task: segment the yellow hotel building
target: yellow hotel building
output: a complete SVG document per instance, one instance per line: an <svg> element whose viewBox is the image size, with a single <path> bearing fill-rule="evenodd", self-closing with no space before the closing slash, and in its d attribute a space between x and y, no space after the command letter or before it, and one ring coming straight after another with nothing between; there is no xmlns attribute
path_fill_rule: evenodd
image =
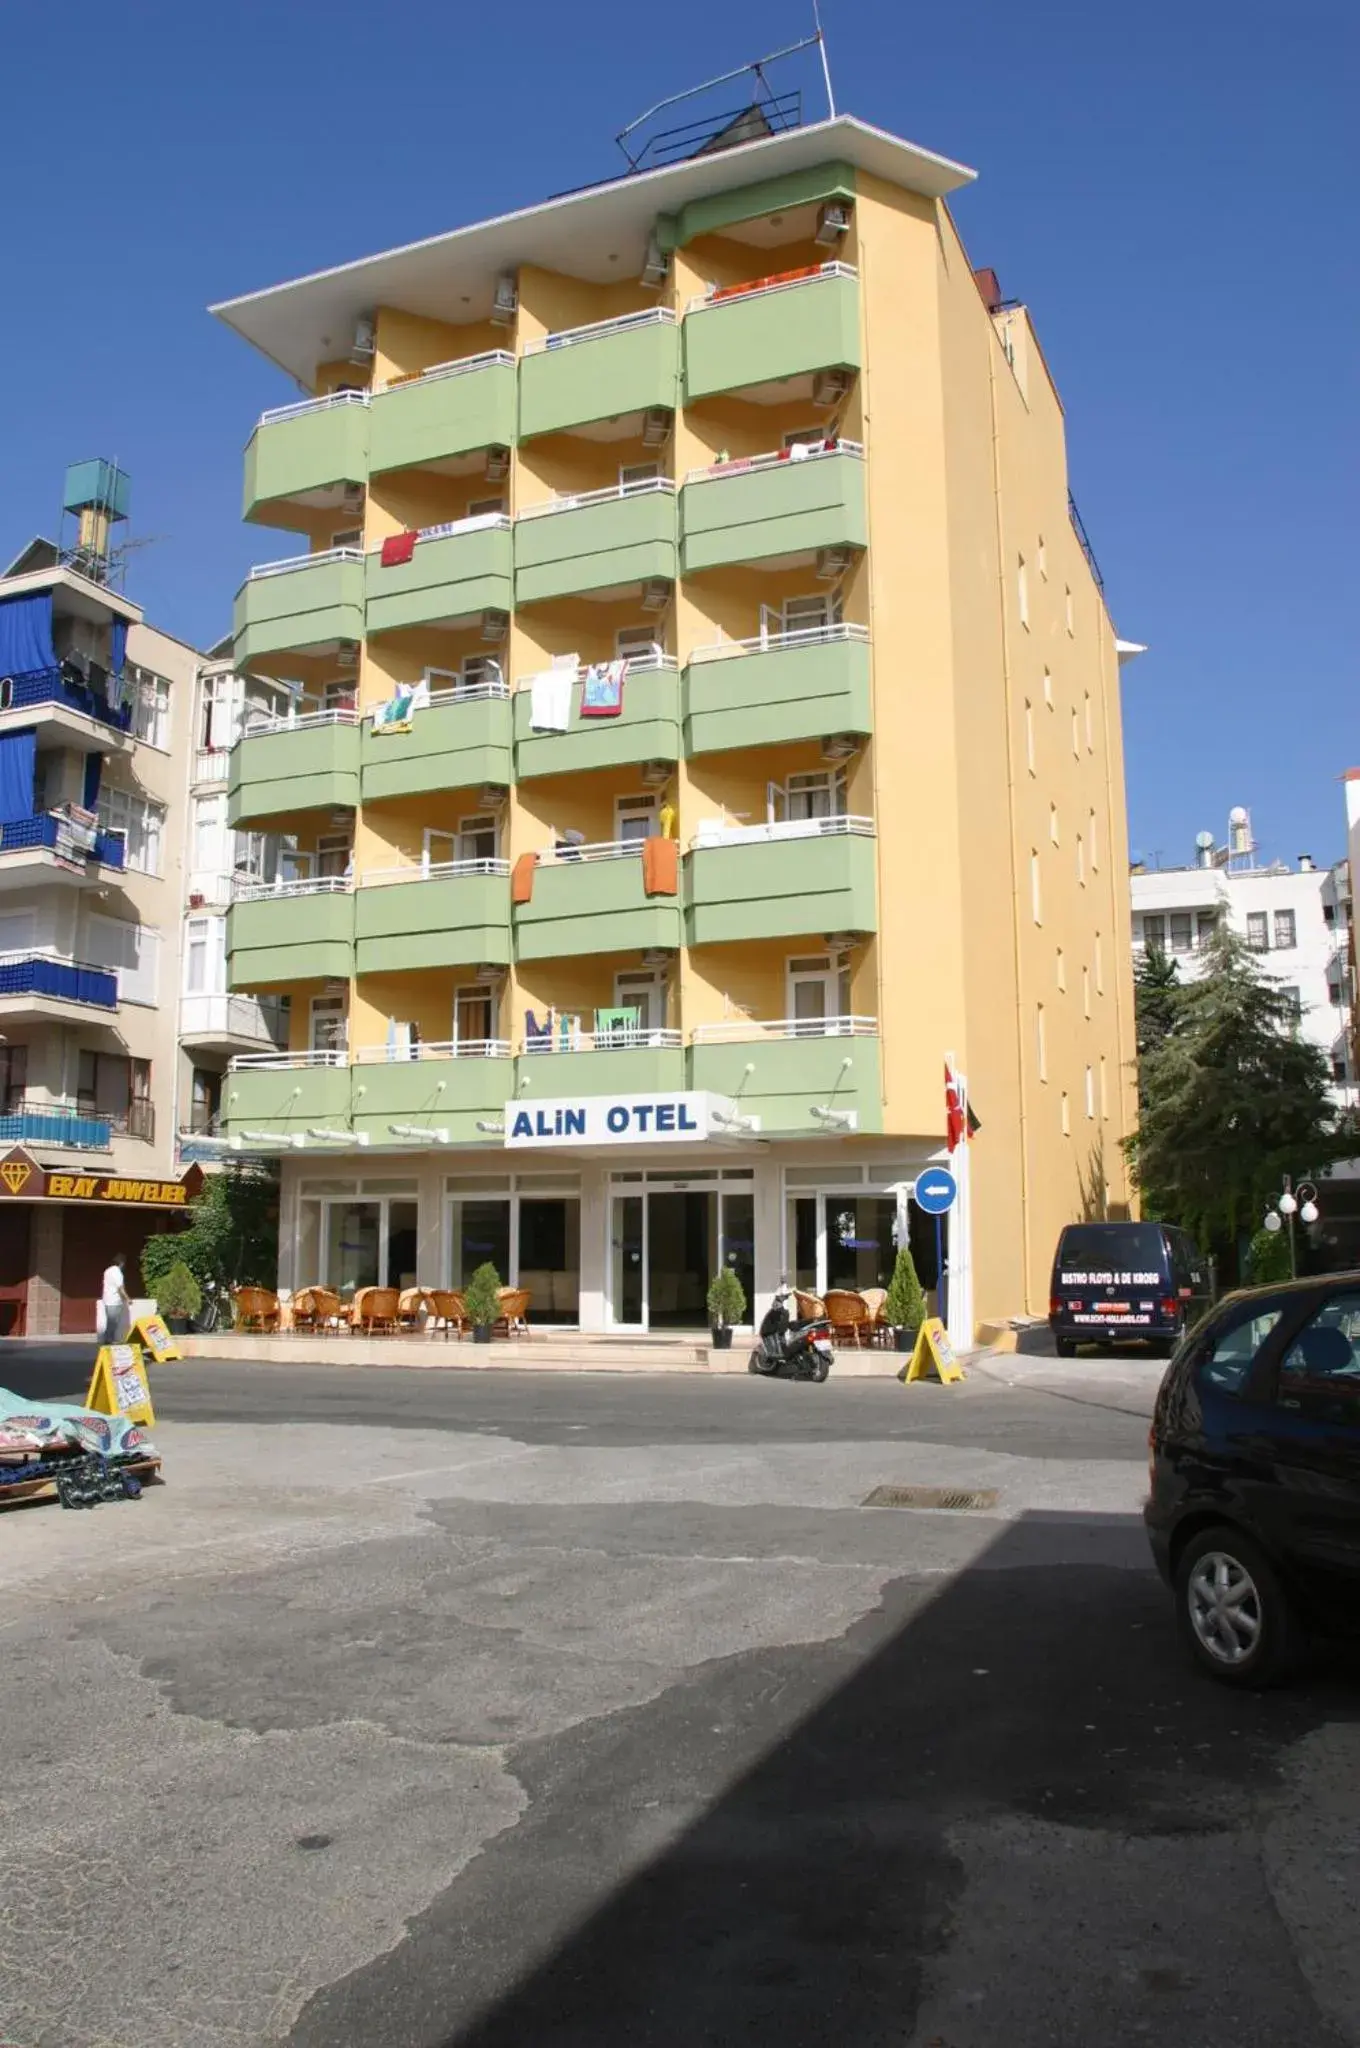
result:
<svg viewBox="0 0 1360 2048"><path fill-rule="evenodd" d="M235 601L235 666L292 686L287 713L249 727L231 753L230 820L278 851L238 881L227 934L232 987L289 997L290 1050L237 1057L223 1087L224 1126L238 1149L282 1158L281 1283L460 1285L484 1258L532 1295L531 1319L592 1329L702 1328L709 1276L733 1263L758 1315L782 1272L807 1289L884 1284L904 1220L926 1284L935 1282L935 1228L908 1197L919 1172L945 1159L945 1060L951 1055L980 1121L947 1230L950 1329L966 1340L979 1320L1046 1308L1049 1264L1061 1224L1127 1202L1121 1143L1133 1115L1130 945L1116 636L1069 507L1063 411L1028 315L972 270L945 202L973 173L856 120L842 117L603 185L214 308L311 395L263 416L246 449L245 517L297 536L293 551L252 571Z"/></svg>

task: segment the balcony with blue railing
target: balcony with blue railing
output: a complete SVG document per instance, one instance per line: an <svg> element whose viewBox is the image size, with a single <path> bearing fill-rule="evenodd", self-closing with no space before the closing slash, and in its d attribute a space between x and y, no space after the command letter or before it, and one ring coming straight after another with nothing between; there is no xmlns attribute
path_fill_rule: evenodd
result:
<svg viewBox="0 0 1360 2048"><path fill-rule="evenodd" d="M36 1099L10 1100L0 1115L0 1144L30 1144L88 1151L107 1151L111 1149L112 1122L110 1118L90 1114L71 1102L49 1102Z"/></svg>
<svg viewBox="0 0 1360 2048"><path fill-rule="evenodd" d="M105 1012L116 1010L118 999L118 978L116 972L36 951L0 952L0 1013L15 1014L25 1007L23 999L74 1004Z"/></svg>
<svg viewBox="0 0 1360 2048"><path fill-rule="evenodd" d="M90 862L122 872L125 867L125 841L122 833L106 832L59 812L49 812L0 824L0 856L47 852L75 866L83 867Z"/></svg>
<svg viewBox="0 0 1360 2048"><path fill-rule="evenodd" d="M34 722L34 716L50 708L75 712L101 726L113 738L131 736L132 708L130 700L113 705L106 691L82 679L78 671L68 663L0 677L0 726ZM121 678L108 677L106 689L116 698L122 700Z"/></svg>

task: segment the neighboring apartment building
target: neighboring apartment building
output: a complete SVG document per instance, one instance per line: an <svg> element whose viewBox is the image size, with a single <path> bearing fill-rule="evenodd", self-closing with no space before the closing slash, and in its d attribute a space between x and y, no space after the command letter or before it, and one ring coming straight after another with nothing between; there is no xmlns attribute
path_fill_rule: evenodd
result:
<svg viewBox="0 0 1360 2048"><path fill-rule="evenodd" d="M92 1332L100 1277L114 1251L126 1254L134 1287L141 1242L187 1203L198 1175L182 1176L176 1153L176 1018L184 824L184 764L199 656L192 649L144 623L139 607L99 579L99 553L73 553L36 539L0 577L0 1329ZM72 477L99 470L112 490L126 487L109 465L79 465Z"/></svg>
<svg viewBox="0 0 1360 2048"><path fill-rule="evenodd" d="M223 305L216 312L311 394L262 417L246 452L245 516L297 535L296 551L251 572L235 603L236 671L301 686L285 714L232 748L228 820L282 841L279 879L239 879L225 937L231 988L289 1001L289 1053L234 1058L221 1110L233 1146L282 1160L281 1282L460 1284L484 1258L532 1293L535 1317L597 1328L702 1327L709 1275L733 1263L758 1311L783 1271L804 1288L883 1283L905 1188L945 1151L945 1056L965 1075L982 1126L950 1230L950 1326L1046 1306L1051 1253L1063 1222L1128 1203L1121 1144L1133 1113L1133 1031L1117 641L1069 504L1063 412L1028 314L971 267L944 201L972 172L846 117L612 183ZM912 1207L912 1243L933 1282L934 1233Z"/></svg>
<svg viewBox="0 0 1360 2048"><path fill-rule="evenodd" d="M1301 1032L1324 1052L1337 1102L1350 1109L1359 1106L1353 1032L1354 987L1351 878L1347 861L1320 868L1304 853L1293 868L1284 862L1259 863L1247 812L1240 807L1231 814L1227 841L1218 848L1211 833L1201 833L1193 866L1151 870L1134 867L1130 883L1135 951L1155 946L1179 964L1183 977L1198 974L1205 950L1221 920L1240 935L1298 1010Z"/></svg>

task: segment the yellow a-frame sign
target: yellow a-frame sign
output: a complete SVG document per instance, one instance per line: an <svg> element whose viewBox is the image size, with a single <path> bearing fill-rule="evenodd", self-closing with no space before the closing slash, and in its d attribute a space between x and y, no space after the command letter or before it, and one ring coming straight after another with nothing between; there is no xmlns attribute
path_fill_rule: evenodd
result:
<svg viewBox="0 0 1360 2048"><path fill-rule="evenodd" d="M153 1426L155 1418L141 1347L129 1344L100 1347L84 1405L90 1410Z"/></svg>
<svg viewBox="0 0 1360 2048"><path fill-rule="evenodd" d="M144 1346L155 1363L183 1360L183 1353L159 1313L146 1313L134 1322L130 1335L132 1340Z"/></svg>
<svg viewBox="0 0 1360 2048"><path fill-rule="evenodd" d="M945 1327L940 1319L931 1317L925 1320L921 1326L914 1351L907 1367L899 1377L906 1383L936 1377L941 1383L948 1384L964 1380L964 1372L956 1359Z"/></svg>

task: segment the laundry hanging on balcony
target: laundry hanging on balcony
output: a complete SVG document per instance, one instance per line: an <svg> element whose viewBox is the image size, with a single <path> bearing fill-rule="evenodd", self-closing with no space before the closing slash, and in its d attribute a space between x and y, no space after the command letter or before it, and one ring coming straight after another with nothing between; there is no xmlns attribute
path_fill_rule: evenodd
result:
<svg viewBox="0 0 1360 2048"><path fill-rule="evenodd" d="M539 857L537 852L525 852L517 858L512 869L511 884L511 904L527 904L532 898L534 873Z"/></svg>
<svg viewBox="0 0 1360 2048"><path fill-rule="evenodd" d="M642 874L644 895L678 895L678 867L679 847L676 839L652 835L642 841Z"/></svg>
<svg viewBox="0 0 1360 2048"><path fill-rule="evenodd" d="M407 732L411 730L415 711L430 706L430 690L428 681L424 679L413 684L399 684L394 687L393 696L375 708L373 715L373 731L375 735Z"/></svg>
<svg viewBox="0 0 1360 2048"><path fill-rule="evenodd" d="M592 665L585 670L582 686L581 718L612 717L620 716L623 708L623 693L628 661L620 659L603 665Z"/></svg>
<svg viewBox="0 0 1360 2048"><path fill-rule="evenodd" d="M530 681L530 727L535 732L565 732L569 730L574 676L574 671L557 667L534 676Z"/></svg>
<svg viewBox="0 0 1360 2048"><path fill-rule="evenodd" d="M52 595L49 591L0 601L0 678L56 668L57 660L52 637Z"/></svg>
<svg viewBox="0 0 1360 2048"><path fill-rule="evenodd" d="M380 562L382 567L405 565L412 560L418 534L416 530L408 530L386 537L381 544Z"/></svg>

